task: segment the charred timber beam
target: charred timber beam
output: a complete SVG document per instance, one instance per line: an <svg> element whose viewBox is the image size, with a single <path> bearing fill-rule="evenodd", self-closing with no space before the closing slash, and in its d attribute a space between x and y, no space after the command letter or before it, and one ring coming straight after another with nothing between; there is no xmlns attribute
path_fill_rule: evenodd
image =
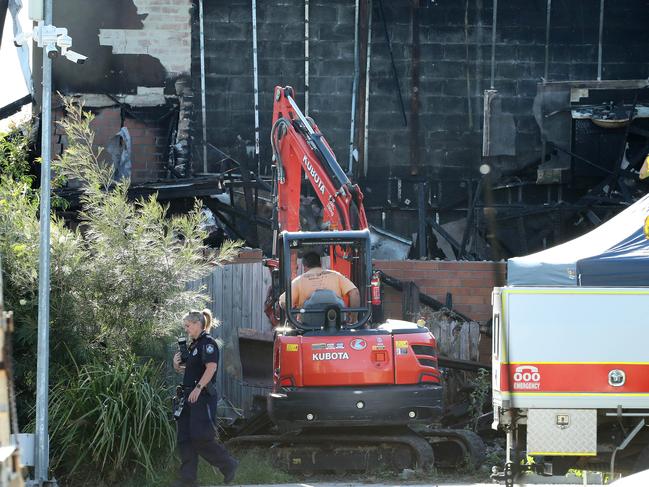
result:
<svg viewBox="0 0 649 487"><path fill-rule="evenodd" d="M474 194L472 196L470 190L472 185L468 184L469 190L468 196L470 197L469 207L467 210L466 224L459 250L458 259L462 259L465 254L466 248L468 243L470 232L473 227L473 223L476 205L480 197L480 193L482 189L482 179L480 179L477 184Z"/></svg>
<svg viewBox="0 0 649 487"><path fill-rule="evenodd" d="M591 161L590 160L579 155L550 141L545 142L550 145L559 151L567 154L589 165L610 175L614 172Z"/></svg>
<svg viewBox="0 0 649 487"><path fill-rule="evenodd" d="M491 364L486 364L478 362L456 359L445 357L440 356L438 359L438 364L440 367L456 369L469 371L476 372L482 369L492 370Z"/></svg>
<svg viewBox="0 0 649 487"><path fill-rule="evenodd" d="M32 103L33 99L31 94L29 94L1 108L0 109L0 121L11 116L20 111L23 106Z"/></svg>
<svg viewBox="0 0 649 487"><path fill-rule="evenodd" d="M211 210L214 210L242 218L246 220L268 228L271 228L272 221L269 219L250 214L245 211L235 207L210 198L211 199L202 199Z"/></svg>
<svg viewBox="0 0 649 487"><path fill-rule="evenodd" d="M249 184L245 184L243 188L244 192L244 197L246 208L246 212L250 215L256 215L257 211L256 201L253 200L252 188ZM255 247L259 247L259 239L257 225L248 220L248 231L251 236L251 246ZM251 173L247 166L247 160L245 157L241 159L240 166L243 183L249 183L252 181L250 177Z"/></svg>
<svg viewBox="0 0 649 487"><path fill-rule="evenodd" d="M444 304L428 295L419 291L419 302L437 311L444 310L448 311L453 316L461 319L465 322L475 321L460 312L446 308ZM391 287L402 292L405 287L402 281L379 270L381 277L381 281Z"/></svg>
<svg viewBox="0 0 649 487"><path fill-rule="evenodd" d="M458 255L458 259L462 257L462 254L466 254L471 260L477 260L478 256L470 252L465 252L462 247L462 245L455 240L445 229L432 218L427 218L426 221L432 227L451 245Z"/></svg>

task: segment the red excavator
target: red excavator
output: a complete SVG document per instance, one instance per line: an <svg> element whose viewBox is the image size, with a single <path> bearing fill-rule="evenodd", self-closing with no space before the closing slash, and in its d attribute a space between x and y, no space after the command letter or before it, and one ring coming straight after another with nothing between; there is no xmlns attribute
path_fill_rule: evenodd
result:
<svg viewBox="0 0 649 487"><path fill-rule="evenodd" d="M467 461L476 465L481 461L482 443L476 435L463 430L439 430L434 427L442 412L442 387L435 339L428 329L414 323L391 319L378 323L371 321L372 299L377 297L377 275L372 272L369 231L360 188L351 182L339 165L330 147L314 122L303 115L295 102L293 88L277 86L274 91L273 124L271 134L274 164L274 256L266 262L273 274L273 294L275 301L281 292L286 294L286 310L273 305L272 321L276 324L273 357L273 390L268 397L268 412L272 421L283 434L236 438L236 443L270 443L290 470L366 469L375 464L396 468L436 466L457 466ZM360 291L361 305L352 309L331 291L317 290L301 308L292 308L291 285L300 255L314 250L329 257L329 268L348 276ZM300 226L301 200L310 186L322 205L322 221L319 228L307 231Z"/></svg>

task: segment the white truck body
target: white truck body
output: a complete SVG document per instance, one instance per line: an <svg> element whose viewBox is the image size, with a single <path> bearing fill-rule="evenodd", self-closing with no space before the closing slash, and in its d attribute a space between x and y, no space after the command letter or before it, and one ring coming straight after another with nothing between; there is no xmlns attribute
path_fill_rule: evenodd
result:
<svg viewBox="0 0 649 487"><path fill-rule="evenodd" d="M518 438L517 447L528 455L587 457L599 457L599 461L609 461L610 454L621 446L632 430L636 432L623 448L637 441L646 433L644 418L649 419L649 288L529 287L504 287L493 290L492 386L494 411L494 428L502 427L508 434L508 446L512 449ZM614 431L616 422L623 426L620 435L602 433L606 427Z"/></svg>

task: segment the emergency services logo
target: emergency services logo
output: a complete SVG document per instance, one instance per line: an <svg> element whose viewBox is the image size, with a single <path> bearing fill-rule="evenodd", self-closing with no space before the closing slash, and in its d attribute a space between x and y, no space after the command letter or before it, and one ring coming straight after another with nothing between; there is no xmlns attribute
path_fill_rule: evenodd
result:
<svg viewBox="0 0 649 487"><path fill-rule="evenodd" d="M358 339L355 339L350 342L350 346L352 349L360 351L360 350L364 350L367 346L367 344L365 340L357 338Z"/></svg>
<svg viewBox="0 0 649 487"><path fill-rule="evenodd" d="M206 351L209 355L210 354L214 352L214 346L212 344L208 344L206 347Z"/></svg>
<svg viewBox="0 0 649 487"><path fill-rule="evenodd" d="M516 390L540 390L540 383L541 375L537 367L528 365L523 365L516 367L513 377L514 382L513 387Z"/></svg>

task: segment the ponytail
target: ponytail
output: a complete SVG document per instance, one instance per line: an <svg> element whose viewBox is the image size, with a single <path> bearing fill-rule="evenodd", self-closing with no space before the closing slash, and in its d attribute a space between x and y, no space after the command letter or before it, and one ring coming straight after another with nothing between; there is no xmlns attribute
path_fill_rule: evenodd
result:
<svg viewBox="0 0 649 487"><path fill-rule="evenodd" d="M212 313L209 309L206 308L201 311L195 310L190 311L184 316L183 321L197 322L201 324L203 331L209 332L214 324Z"/></svg>
<svg viewBox="0 0 649 487"><path fill-rule="evenodd" d="M202 313L203 321L201 322L205 331L208 332L210 331L212 327L213 319L211 311L209 309L205 308L206 309L203 309L201 313Z"/></svg>

